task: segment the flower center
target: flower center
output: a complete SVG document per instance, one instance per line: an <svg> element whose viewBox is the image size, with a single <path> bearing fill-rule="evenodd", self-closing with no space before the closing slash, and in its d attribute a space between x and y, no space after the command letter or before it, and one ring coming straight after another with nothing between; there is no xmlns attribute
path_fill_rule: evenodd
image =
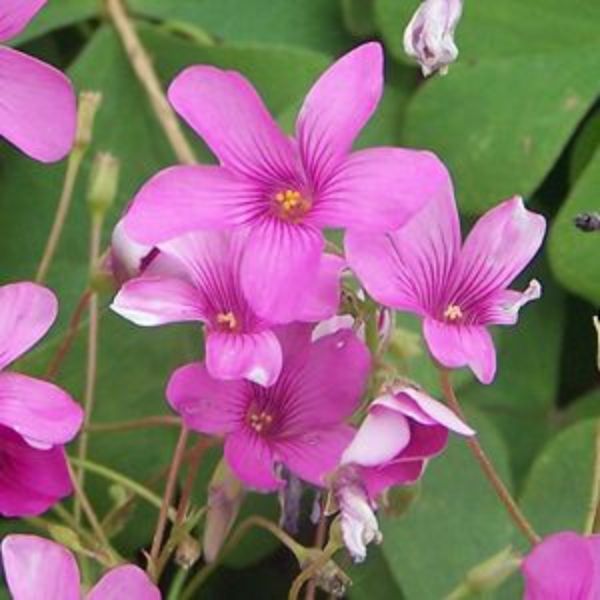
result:
<svg viewBox="0 0 600 600"><path fill-rule="evenodd" d="M221 313L217 314L216 320L221 329L227 331L234 331L238 325L238 321L233 312L230 311L226 313Z"/></svg>
<svg viewBox="0 0 600 600"><path fill-rule="evenodd" d="M464 315L459 305L453 304L449 304L445 310L443 314L445 319L451 322L455 322L461 320Z"/></svg>
<svg viewBox="0 0 600 600"><path fill-rule="evenodd" d="M277 192L274 196L274 203L275 213L281 218L288 221L297 222L310 210L312 204L310 200L302 195L298 190L287 189Z"/></svg>
<svg viewBox="0 0 600 600"><path fill-rule="evenodd" d="M256 412L250 412L248 418L248 422L251 428L253 428L257 433L262 434L269 428L273 421L273 417L265 411L261 411L260 413Z"/></svg>

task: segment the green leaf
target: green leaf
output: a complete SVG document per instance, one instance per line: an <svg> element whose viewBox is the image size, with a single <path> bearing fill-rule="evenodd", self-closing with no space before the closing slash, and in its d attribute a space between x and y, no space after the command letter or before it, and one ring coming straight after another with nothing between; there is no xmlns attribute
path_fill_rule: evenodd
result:
<svg viewBox="0 0 600 600"><path fill-rule="evenodd" d="M351 565L345 572L352 578L352 585L348 591L348 595L351 600L402 600L404 597L393 575L384 555L379 547L369 547L367 558L364 563Z"/></svg>
<svg viewBox="0 0 600 600"><path fill-rule="evenodd" d="M406 515L398 519L381 519L384 536L383 551L393 576L401 586L407 598L442 598L460 583L469 569L509 544L513 535L513 527L503 507L477 465L464 440L454 437L443 455L432 460L424 477L420 496ZM507 485L511 486L506 450L500 437L489 420L470 410L469 417L483 444Z"/></svg>
<svg viewBox="0 0 600 600"><path fill-rule="evenodd" d="M528 197L536 190L559 156L577 125L595 100L600 88L600 82L595 75L600 65L600 45L587 45L558 52L521 55L481 61L473 65L465 63L453 66L448 77L437 77L425 83L411 100L406 114L404 142L410 146L430 148L439 154L449 167L455 181L458 202L462 212L480 213L515 193Z"/></svg>
<svg viewBox="0 0 600 600"><path fill-rule="evenodd" d="M298 2L294 0L254 0L250 2L240 2L236 0L132 0L130 4L132 9L142 15L169 21L178 21L197 26L226 42L250 42L269 43L284 46L297 46L310 48L334 54L338 54L351 44L351 40L343 27L341 11L338 3L332 0L312 0L308 2Z"/></svg>
<svg viewBox="0 0 600 600"><path fill-rule="evenodd" d="M354 36L360 38L365 38L373 35L376 31L376 24L374 18L374 0L341 0L342 13L345 25L349 32Z"/></svg>
<svg viewBox="0 0 600 600"><path fill-rule="evenodd" d="M98 15L99 4L97 0L53 0L45 6L31 22L20 36L11 41L11 45L19 45L25 42L48 33L54 30L81 22Z"/></svg>
<svg viewBox="0 0 600 600"><path fill-rule="evenodd" d="M584 124L577 138L574 143L569 166L569 182L572 186L582 173L589 162L593 157L596 150L600 145L600 109L596 109L589 117Z"/></svg>
<svg viewBox="0 0 600 600"><path fill-rule="evenodd" d="M550 262L557 279L569 290L595 304L600 304L600 251L599 234L582 232L574 226L573 219L578 213L599 211L598 190L600 186L600 146L583 172L563 205L552 226L549 245Z"/></svg>

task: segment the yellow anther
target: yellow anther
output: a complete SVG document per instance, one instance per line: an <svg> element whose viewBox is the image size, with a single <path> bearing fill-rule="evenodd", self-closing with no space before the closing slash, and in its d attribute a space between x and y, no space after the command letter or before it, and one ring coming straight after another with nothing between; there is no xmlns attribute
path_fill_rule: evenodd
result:
<svg viewBox="0 0 600 600"><path fill-rule="evenodd" d="M253 413L249 415L249 423L252 428L258 433L260 433L273 422L273 417L269 414L264 411L260 413Z"/></svg>
<svg viewBox="0 0 600 600"><path fill-rule="evenodd" d="M450 321L454 321L459 320L463 318L463 314L461 309L459 305L454 304L450 304L446 309L443 314L444 318Z"/></svg>
<svg viewBox="0 0 600 600"><path fill-rule="evenodd" d="M219 313L217 316L217 322L222 325L226 325L230 330L234 330L237 326L237 320L234 314L231 311L226 313Z"/></svg>

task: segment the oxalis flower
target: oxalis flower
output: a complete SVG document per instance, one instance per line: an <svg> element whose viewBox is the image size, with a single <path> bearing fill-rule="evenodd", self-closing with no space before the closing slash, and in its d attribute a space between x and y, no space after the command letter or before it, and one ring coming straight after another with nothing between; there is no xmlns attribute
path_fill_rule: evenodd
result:
<svg viewBox="0 0 600 600"><path fill-rule="evenodd" d="M144 571L133 565L123 565L108 571L86 595L81 594L80 575L76 560L70 552L62 546L49 540L33 535L8 535L2 541L1 548L4 570L9 589L13 600L81 600L84 596L86 600L160 600L161 596L159 589L152 583Z"/></svg>
<svg viewBox="0 0 600 600"><path fill-rule="evenodd" d="M525 584L524 600L593 600L600 597L600 534L587 537L568 531L551 535L535 546L523 562L522 567Z"/></svg>
<svg viewBox="0 0 600 600"><path fill-rule="evenodd" d="M283 350L283 364L280 377L269 389L247 381L222 381L212 378L202 363L186 365L175 372L168 385L167 396L172 407L180 413L189 428L208 434L225 436L224 456L235 475L248 487L263 491L279 489L284 482L275 475L274 464L281 463L300 478L315 485L324 485L323 477L337 465L344 449L352 439L353 429L342 422L357 408L370 368L370 357L366 346L349 330L340 331L310 343L311 327L297 324L277 328L277 336Z"/></svg>
<svg viewBox="0 0 600 600"><path fill-rule="evenodd" d="M34 58L8 47L0 45L0 134L30 157L43 162L52 162L62 159L70 150L74 140L76 124L76 98L70 82L60 71ZM45 4L47 0L3 0L0 4L0 43L8 41L22 32L28 23Z"/></svg>
<svg viewBox="0 0 600 600"><path fill-rule="evenodd" d="M196 232L158 245L160 253L141 276L126 283L117 295L112 305L113 310L137 324L149 326L179 321L200 321L206 323L206 369L214 378L227 379L246 378L262 385L272 385L280 373L282 362L282 353L279 341L272 331L274 320L260 317L254 311L243 291L241 284L245 235L220 232ZM339 275L344 263L338 256L324 255L320 262L320 269L304 303L290 319L302 321L317 321L335 314L339 301Z"/></svg>
<svg viewBox="0 0 600 600"><path fill-rule="evenodd" d="M191 66L175 78L168 92L172 106L205 141L220 161L220 166L178 166L162 171L141 188L124 223L129 232L141 244L155 244L189 231L233 228L247 230L248 238L242 258L242 288L259 315L285 320L304 303L305 291L317 275L324 243L323 228L356 228L371 232L393 231L430 200L434 201L448 178L440 161L431 153L391 148L377 148L350 153L352 143L376 108L383 89L382 48L378 43L368 43L343 56L320 77L304 101L296 125L296 136L292 140L280 130L251 84L241 74L208 66Z"/></svg>
<svg viewBox="0 0 600 600"><path fill-rule="evenodd" d="M523 293L506 288L534 257L542 242L545 231L545 217L525 209L521 198L513 197L487 212L475 225L461 249L459 218L450 185L442 201L429 204L405 226L393 233L376 236L353 232L348 233L345 244L347 260L371 296L384 305L422 315L424 336L430 351L437 361L449 369L468 365L482 383L490 383L496 374L496 356L492 338L486 327L493 324L510 325L517 323L519 309L529 301L540 297L542 287L534 279Z"/></svg>
<svg viewBox="0 0 600 600"><path fill-rule="evenodd" d="M366 546L372 542L379 542L382 538L374 512L378 496L392 486L412 484L422 476L429 459L439 454L445 449L450 431L467 436L475 435L473 431L449 409L422 391L409 386L399 386L391 392L375 399L369 407L369 411L351 443L345 450L341 458L340 467L332 478L332 485L341 513L341 525L345 544L355 561L360 562L366 558Z"/></svg>
<svg viewBox="0 0 600 600"><path fill-rule="evenodd" d="M83 412L68 394L53 384L23 375L5 371L6 367L30 348L46 333L57 315L57 302L52 292L36 284L24 282L0 286L0 514L11 517L36 515L43 512L60 499L71 493L71 485L62 446L75 436L83 420Z"/></svg>

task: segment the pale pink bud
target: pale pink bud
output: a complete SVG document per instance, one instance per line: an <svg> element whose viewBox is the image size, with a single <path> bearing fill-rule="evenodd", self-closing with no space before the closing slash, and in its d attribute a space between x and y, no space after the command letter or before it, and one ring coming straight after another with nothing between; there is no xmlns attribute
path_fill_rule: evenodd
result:
<svg viewBox="0 0 600 600"><path fill-rule="evenodd" d="M406 53L417 60L420 65L424 76L428 76L437 70L443 75L447 73L448 65L455 61L458 55L458 50L454 41L454 33L462 12L462 0L424 0L413 16L404 33L404 48Z"/></svg>

